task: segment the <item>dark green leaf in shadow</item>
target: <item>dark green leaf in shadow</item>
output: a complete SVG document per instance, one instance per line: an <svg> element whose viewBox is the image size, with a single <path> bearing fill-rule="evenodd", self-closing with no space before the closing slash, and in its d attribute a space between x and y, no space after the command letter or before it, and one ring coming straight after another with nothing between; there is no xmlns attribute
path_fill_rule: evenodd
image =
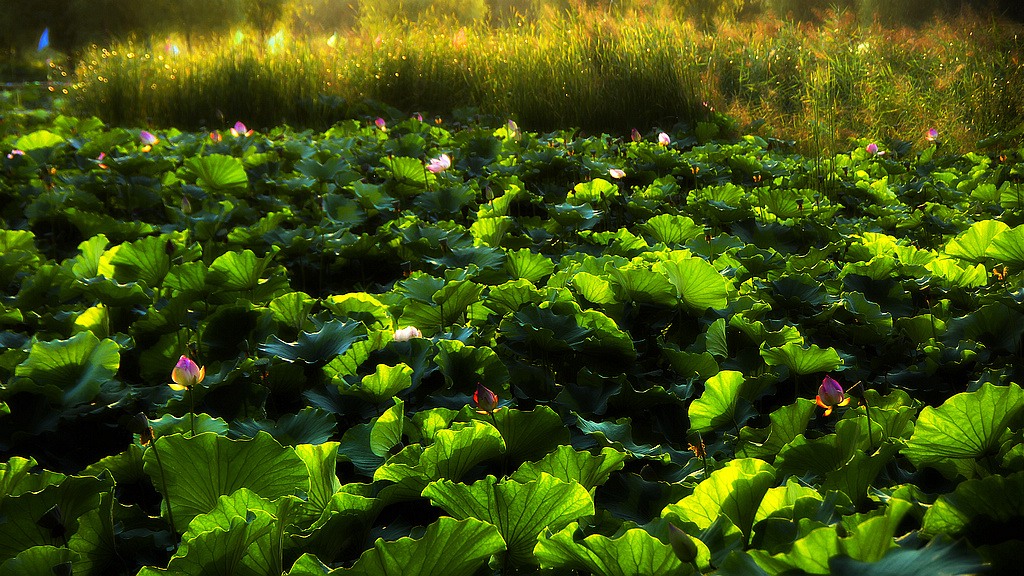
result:
<svg viewBox="0 0 1024 576"><path fill-rule="evenodd" d="M33 343L28 358L14 369L17 379L7 387L10 392L24 390L44 395L54 402L70 407L93 400L99 393L102 386L112 381L120 365L120 346L111 339L100 340L91 332L82 332L66 340L56 340Z"/></svg>
<svg viewBox="0 0 1024 576"><path fill-rule="evenodd" d="M330 320L322 325L317 331L312 333L304 331L300 333L296 342L288 343L284 342L275 336L271 336L267 343L261 344L259 348L263 353L275 356L290 362L300 361L309 364L325 364L335 357L343 353L355 342L361 337L365 335L365 328L358 322L343 322L339 320Z"/></svg>

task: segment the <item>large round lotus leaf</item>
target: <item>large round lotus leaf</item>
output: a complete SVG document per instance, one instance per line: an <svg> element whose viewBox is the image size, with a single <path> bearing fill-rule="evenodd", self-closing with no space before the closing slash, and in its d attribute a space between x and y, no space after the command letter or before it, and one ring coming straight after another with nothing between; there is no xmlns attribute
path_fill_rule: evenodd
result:
<svg viewBox="0 0 1024 576"><path fill-rule="evenodd" d="M154 487L163 495L169 504L176 530L182 531L195 516L206 513L216 507L219 496L231 494L242 487L270 500L310 490L309 470L293 449L282 446L265 432L259 432L252 440L234 440L211 433L205 433L190 437L178 434L158 438L144 456L144 469L151 479Z"/></svg>
<svg viewBox="0 0 1024 576"><path fill-rule="evenodd" d="M1006 432L1008 423L1024 408L1024 391L1017 385L999 386L986 382L977 391L958 394L946 400L939 408L926 407L920 412L912 437L901 452L919 467L948 458L972 460L983 456L994 448L1002 435Z"/></svg>

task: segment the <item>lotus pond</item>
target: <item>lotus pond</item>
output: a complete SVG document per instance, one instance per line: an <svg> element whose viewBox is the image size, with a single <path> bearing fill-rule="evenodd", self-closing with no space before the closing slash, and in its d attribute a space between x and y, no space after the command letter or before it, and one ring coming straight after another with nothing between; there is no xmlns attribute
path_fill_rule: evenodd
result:
<svg viewBox="0 0 1024 576"><path fill-rule="evenodd" d="M960 155L944 150L941 132L891 149L868 141L835 156L798 156L786 142L753 136L716 141L708 123L691 132L614 137L406 119L339 123L325 132L229 127L210 133L112 128L97 120L39 113L7 121L0 160L0 574L436 575L959 574L1012 571L1024 540L1024 184L1024 148Z"/></svg>

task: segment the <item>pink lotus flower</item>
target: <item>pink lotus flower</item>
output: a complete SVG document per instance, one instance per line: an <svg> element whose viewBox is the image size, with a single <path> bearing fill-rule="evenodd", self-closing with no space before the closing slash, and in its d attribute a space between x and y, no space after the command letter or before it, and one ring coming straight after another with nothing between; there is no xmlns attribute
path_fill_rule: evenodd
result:
<svg viewBox="0 0 1024 576"><path fill-rule="evenodd" d="M473 395L473 400L478 409L476 413L483 414L492 414L498 408L499 400L498 396L491 390L479 383Z"/></svg>
<svg viewBox="0 0 1024 576"><path fill-rule="evenodd" d="M436 158L432 158L427 166L427 170L435 174L445 171L451 166L451 160L450 156L446 154L443 154Z"/></svg>
<svg viewBox="0 0 1024 576"><path fill-rule="evenodd" d="M519 138L521 134L520 130L516 122L510 119L507 123L506 127L509 134L514 138Z"/></svg>
<svg viewBox="0 0 1024 576"><path fill-rule="evenodd" d="M7 158L10 159L14 159L15 156L24 156L25 154L26 153L22 150L18 149L14 149L9 153L7 154Z"/></svg>
<svg viewBox="0 0 1024 576"><path fill-rule="evenodd" d="M661 146L669 146L671 143L671 139L668 134L664 132L660 132L658 135L658 144Z"/></svg>
<svg viewBox="0 0 1024 576"><path fill-rule="evenodd" d="M106 154L105 152L101 152L99 156L97 158L98 163L98 167L102 169L108 169L108 167L103 161L107 155Z"/></svg>
<svg viewBox="0 0 1024 576"><path fill-rule="evenodd" d="M872 142L868 144L865 148L865 149L869 154L873 155L877 155L879 151L877 144Z"/></svg>
<svg viewBox="0 0 1024 576"><path fill-rule="evenodd" d="M247 137L252 136L255 131L251 129L247 129L246 125L240 121L239 121L229 130L233 137L238 137L243 135Z"/></svg>
<svg viewBox="0 0 1024 576"><path fill-rule="evenodd" d="M379 117L375 119L374 124L381 130L385 130L386 132L386 122L383 118Z"/></svg>
<svg viewBox="0 0 1024 576"><path fill-rule="evenodd" d="M930 142L937 140L939 134L937 128L932 128L927 131L926 136L926 140Z"/></svg>
<svg viewBox="0 0 1024 576"><path fill-rule="evenodd" d="M413 118L420 122L423 122L423 117L421 113L417 112L416 111L413 115Z"/></svg>
<svg viewBox="0 0 1024 576"><path fill-rule="evenodd" d="M625 177L626 173L622 170L617 168L613 168L608 170L609 175L613 178L617 179L621 179Z"/></svg>
<svg viewBox="0 0 1024 576"><path fill-rule="evenodd" d="M407 341L413 338L422 338L422 334L420 330L412 325L395 331L393 339L398 342L402 342Z"/></svg>
<svg viewBox="0 0 1024 576"><path fill-rule="evenodd" d="M183 390L190 389L204 380L205 376L205 367L200 367L192 360L183 354L172 371L172 383L168 385L174 390Z"/></svg>
<svg viewBox="0 0 1024 576"><path fill-rule="evenodd" d="M140 140L142 144L146 147L150 147L160 141L155 135L150 132L144 130L140 132Z"/></svg>
<svg viewBox="0 0 1024 576"><path fill-rule="evenodd" d="M222 136L219 132L213 131L211 131L209 135L210 140L215 143L218 143L222 141Z"/></svg>
<svg viewBox="0 0 1024 576"><path fill-rule="evenodd" d="M827 375L823 380L816 397L816 404L820 407L825 409L824 415L829 416L835 407L848 405L852 399L845 397L843 387L835 380Z"/></svg>
<svg viewBox="0 0 1024 576"><path fill-rule="evenodd" d="M634 142L639 142L642 138L642 137L639 131L635 128L634 128L632 129L631 130L631 140Z"/></svg>

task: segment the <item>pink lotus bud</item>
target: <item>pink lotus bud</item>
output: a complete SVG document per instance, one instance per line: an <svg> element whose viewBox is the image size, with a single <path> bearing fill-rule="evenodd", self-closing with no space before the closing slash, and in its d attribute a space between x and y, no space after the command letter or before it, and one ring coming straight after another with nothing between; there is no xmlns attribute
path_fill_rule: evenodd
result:
<svg viewBox="0 0 1024 576"><path fill-rule="evenodd" d="M238 137L243 135L247 137L252 135L255 131L251 129L247 129L246 125L239 120L231 129L230 131L233 137Z"/></svg>
<svg viewBox="0 0 1024 576"><path fill-rule="evenodd" d="M642 137L639 131L635 128L634 127L631 131L631 140L634 142L639 142L642 138Z"/></svg>
<svg viewBox="0 0 1024 576"><path fill-rule="evenodd" d="M877 155L879 150L877 144L873 142L872 142L865 147L865 149L869 154L873 155Z"/></svg>
<svg viewBox="0 0 1024 576"><path fill-rule="evenodd" d="M926 136L926 140L931 141L937 140L939 134L937 128L932 128L927 131Z"/></svg>
<svg viewBox="0 0 1024 576"><path fill-rule="evenodd" d="M205 377L205 367L200 368L195 362L183 354L172 371L172 383L170 387L175 390L182 390L189 389L202 382Z"/></svg>
<svg viewBox="0 0 1024 576"><path fill-rule="evenodd" d="M850 403L850 399L845 397L843 388L836 380L827 375L823 380L818 392L816 399L817 405L825 409L825 416L830 415L833 409L838 406L845 406Z"/></svg>
<svg viewBox="0 0 1024 576"><path fill-rule="evenodd" d="M380 117L378 117L374 122L377 128L381 129L382 130L386 130L386 123L384 119Z"/></svg>
<svg viewBox="0 0 1024 576"><path fill-rule="evenodd" d="M626 173L622 170L617 168L613 168L608 170L609 175L613 178L617 179L621 179L625 177Z"/></svg>
<svg viewBox="0 0 1024 576"><path fill-rule="evenodd" d="M149 146L156 144L159 140L155 135L145 130L140 132L140 140L144 145Z"/></svg>
<svg viewBox="0 0 1024 576"><path fill-rule="evenodd" d="M413 115L413 118L420 122L423 122L423 117L421 113L417 112L416 111Z"/></svg>
<svg viewBox="0 0 1024 576"><path fill-rule="evenodd" d="M17 149L13 149L10 153L6 154L8 159L12 159L16 156L24 156L25 152L23 150Z"/></svg>
<svg viewBox="0 0 1024 576"><path fill-rule="evenodd" d="M664 132L660 132L658 135L658 144L661 146L667 146L671 144L671 139L668 134Z"/></svg>
<svg viewBox="0 0 1024 576"><path fill-rule="evenodd" d="M491 414L497 409L499 401L498 396L491 390L479 383L473 395L473 400L478 409L477 412L481 414Z"/></svg>

